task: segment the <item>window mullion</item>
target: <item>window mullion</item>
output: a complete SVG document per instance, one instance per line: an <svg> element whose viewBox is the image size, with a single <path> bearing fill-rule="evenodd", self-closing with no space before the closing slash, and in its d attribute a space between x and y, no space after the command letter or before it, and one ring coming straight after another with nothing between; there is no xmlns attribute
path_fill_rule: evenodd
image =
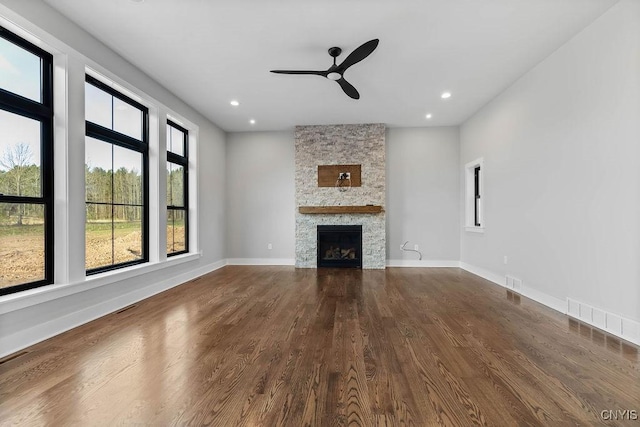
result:
<svg viewBox="0 0 640 427"><path fill-rule="evenodd" d="M86 136L96 141L91 146L95 156L100 157L101 144L109 144L111 149L110 169L105 170L99 166L86 165L87 173L92 174L93 196L104 194L98 189L105 184L100 181L103 173L109 173L109 201L87 201L87 205L92 204L102 206L110 211L110 263L106 264L99 257L107 257L105 245L87 246L87 274L92 274L149 261L148 228L149 217L148 208L148 176L149 172L148 157L148 110L144 107L90 76L86 76L86 84L99 89L86 92L99 97L100 91L109 94L111 129L87 120L85 127ZM124 116L119 116L119 124L116 131L116 106L115 102L116 98L140 110L143 128L141 140L120 132L127 132L135 122ZM90 232L99 243L99 224L106 219L106 212L96 209L91 220L87 217L87 241L90 242ZM90 254L95 254L96 261L89 260ZM92 98L86 97L86 104L92 102ZM109 125L107 117L102 123ZM91 153L87 152L86 156L90 159ZM137 153L138 158L131 153Z"/></svg>
<svg viewBox="0 0 640 427"><path fill-rule="evenodd" d="M173 200L174 192L181 189L174 187L174 180L177 169L167 168L168 178L168 192L171 196L171 204L167 204L167 213L171 212L171 219L167 218L167 233L172 234L168 239L171 245L166 255L171 256L189 252L188 199L188 149L187 145L188 137L188 131L184 128L168 120L167 123L167 140L171 142L171 149L182 152L184 155L178 154L167 149L167 166L174 165L181 167L182 172L180 176L182 189L181 200ZM179 212L182 223L184 238L184 244L176 240L176 232L180 224L177 214ZM177 130L180 135L179 141L175 141L174 134ZM176 201L182 203L182 206L175 206ZM179 151L177 144L181 144Z"/></svg>
<svg viewBox="0 0 640 427"><path fill-rule="evenodd" d="M0 213L0 228L9 227L15 225L21 227L19 234L22 244L26 245L24 253L30 255L20 256L17 260L20 265L10 271L3 271L9 264L0 258L0 269L2 280L0 280L0 296L52 283L54 277L53 264L54 248L53 143L53 58L51 54L5 29L0 26L0 37L9 43L0 53L0 57L8 58L9 64L16 67L18 71L16 80L3 81L0 90L0 111L9 113L13 118L7 118L8 123L3 123L3 137L0 141L0 156L4 150L17 150L21 142L11 131L23 125L12 120L24 118L39 122L39 140L35 138L24 145L39 144L37 165L33 163L33 158L24 157L22 161L6 165L7 169L2 176L3 180L0 184L12 185L6 181L12 172L20 173L17 167L36 167L38 178L40 187L38 196L26 196L16 187L15 194L0 195L0 202L5 210ZM19 78L33 75L34 68L29 61L22 62L21 55L38 57L39 80L33 79L24 86L11 84L16 82L26 83ZM11 243L10 239L16 239L11 232L8 236L0 234L0 244ZM37 83L40 92L38 96L29 98L33 91L28 87ZM29 246L31 240L42 241L43 245ZM9 188L9 192L15 191Z"/></svg>

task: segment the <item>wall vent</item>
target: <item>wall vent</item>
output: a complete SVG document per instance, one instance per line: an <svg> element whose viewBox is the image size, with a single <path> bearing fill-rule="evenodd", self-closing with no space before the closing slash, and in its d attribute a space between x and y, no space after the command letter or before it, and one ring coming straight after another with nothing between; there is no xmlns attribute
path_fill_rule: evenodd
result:
<svg viewBox="0 0 640 427"><path fill-rule="evenodd" d="M610 330L614 333L618 334L622 334L623 332L623 325L622 318L619 316L609 313L607 313L606 318L606 330Z"/></svg>
<svg viewBox="0 0 640 427"><path fill-rule="evenodd" d="M515 291L518 291L522 289L522 280L517 278L510 275L506 275L506 287Z"/></svg>
<svg viewBox="0 0 640 427"><path fill-rule="evenodd" d="M520 291L522 288L522 281L521 279L513 278L513 289L516 291Z"/></svg>
<svg viewBox="0 0 640 427"><path fill-rule="evenodd" d="M514 279L512 276L508 275L506 277L506 287L510 289L513 289L514 287L514 282L513 284Z"/></svg>
<svg viewBox="0 0 640 427"><path fill-rule="evenodd" d="M634 343L640 345L640 322L622 317L582 302L567 298L567 315L619 337Z"/></svg>
<svg viewBox="0 0 640 427"><path fill-rule="evenodd" d="M568 315L573 316L571 317L579 318L580 316L580 304L576 301L569 299L568 302L568 307L567 311Z"/></svg>

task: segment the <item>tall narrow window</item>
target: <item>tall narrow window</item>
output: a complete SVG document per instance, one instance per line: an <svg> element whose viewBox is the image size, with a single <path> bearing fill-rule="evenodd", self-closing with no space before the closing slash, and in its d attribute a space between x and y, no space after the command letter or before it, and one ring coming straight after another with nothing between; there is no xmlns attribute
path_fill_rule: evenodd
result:
<svg viewBox="0 0 640 427"><path fill-rule="evenodd" d="M90 76L86 76L85 95L86 138L85 145L86 213L86 269L88 275L148 261L148 109L142 105Z"/></svg>
<svg viewBox="0 0 640 427"><path fill-rule="evenodd" d="M10 32L0 26L0 295L28 289L52 283L53 277L53 121L52 55Z"/></svg>
<svg viewBox="0 0 640 427"><path fill-rule="evenodd" d="M465 227L466 231L483 233L484 231L483 195L483 159L479 158L465 165Z"/></svg>
<svg viewBox="0 0 640 427"><path fill-rule="evenodd" d="M477 228L481 226L481 221L480 219L481 209L480 178L481 168L479 165L474 168L474 224Z"/></svg>
<svg viewBox="0 0 640 427"><path fill-rule="evenodd" d="M188 252L188 131L173 122L167 121L167 136L167 255L170 256Z"/></svg>

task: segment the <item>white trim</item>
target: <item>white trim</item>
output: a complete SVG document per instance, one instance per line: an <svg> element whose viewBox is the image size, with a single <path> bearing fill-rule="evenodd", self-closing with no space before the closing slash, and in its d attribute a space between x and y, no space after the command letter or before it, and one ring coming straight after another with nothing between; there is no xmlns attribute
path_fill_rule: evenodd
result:
<svg viewBox="0 0 640 427"><path fill-rule="evenodd" d="M189 252L201 252L200 241L200 220L199 216L200 208L200 181L198 178L200 170L200 154L199 145L200 137L199 133L200 127L181 116L180 116L185 128L189 131L188 136L188 169L189 173L188 192L189 201L188 212L189 224L188 228L189 238ZM166 161L166 149L165 151L165 163ZM175 117L176 113L170 116ZM165 207L165 216L166 214L166 205Z"/></svg>
<svg viewBox="0 0 640 427"><path fill-rule="evenodd" d="M162 292L177 286L223 267L226 263L222 260L182 274L117 297L79 310L54 319L50 321L19 332L11 335L0 337L0 358L5 356L89 322Z"/></svg>
<svg viewBox="0 0 640 427"><path fill-rule="evenodd" d="M156 106L149 107L148 114L148 192L149 196L148 201L148 207L149 234L148 238L149 248L148 258L150 262L162 262L166 260L166 212L164 218L158 204L166 201L166 157L164 164L162 161L161 140L164 136L164 132L162 132L160 115L162 110Z"/></svg>
<svg viewBox="0 0 640 427"><path fill-rule="evenodd" d="M68 296L77 293L86 291L132 278L199 259L202 255L197 253L195 254L188 254L172 257L166 261L159 263L149 263L141 264L126 268L89 276L84 280L74 283L62 285L48 285L20 292L5 295L0 297L0 315Z"/></svg>
<svg viewBox="0 0 640 427"><path fill-rule="evenodd" d="M287 266L291 266L295 265L295 259L283 258L228 258L227 261L227 265L258 265Z"/></svg>
<svg viewBox="0 0 640 427"><path fill-rule="evenodd" d="M69 116L68 59L67 55L60 53L54 53L53 58L54 125L53 136L54 199L54 249L55 255L53 260L54 264L54 283L68 283L70 279L69 269L70 251L71 246L69 237L70 223L70 210L67 202L70 198L69 185L70 181L69 176L70 172L69 163Z"/></svg>
<svg viewBox="0 0 640 427"><path fill-rule="evenodd" d="M98 80L103 84L120 93L148 107L147 100L133 91L114 81L113 79L106 76L101 72L98 71L87 65L85 70L86 74Z"/></svg>
<svg viewBox="0 0 640 427"><path fill-rule="evenodd" d="M567 315L606 332L638 345L640 345L640 322L623 317L615 314L573 299L567 297Z"/></svg>
<svg viewBox="0 0 640 427"><path fill-rule="evenodd" d="M460 268L471 273L490 281L503 287L507 287L506 284L506 279L502 276L485 269L471 265L467 263L460 261Z"/></svg>
<svg viewBox="0 0 640 427"><path fill-rule="evenodd" d="M481 277L494 283L518 293L524 296L559 312L563 314L567 314L567 305L565 301L532 288L522 285L519 290L516 290L507 286L506 276L501 275L463 262L461 262L460 265L462 269Z"/></svg>
<svg viewBox="0 0 640 427"><path fill-rule="evenodd" d="M469 226L465 226L465 231L469 232L480 233L484 233L485 230L484 227Z"/></svg>
<svg viewBox="0 0 640 427"><path fill-rule="evenodd" d="M565 301L530 287L523 285L521 281L510 276L503 276L493 272L461 261L458 263L460 268L519 294L568 316L595 327L629 342L640 345L640 322L617 315L588 305L569 298ZM513 281L519 281L520 286L514 288ZM395 261L389 260L387 265L392 267ZM511 285L508 283L511 277Z"/></svg>
<svg viewBox="0 0 640 427"><path fill-rule="evenodd" d="M484 199L485 195L484 186L484 173L485 175L484 159L481 157L465 164L464 169L464 182L465 186L464 190L465 212L465 227L466 231L471 231L480 233L484 232L485 219L484 216ZM480 195L479 212L480 226L476 226L474 218L475 210L475 186L474 171L476 167L480 167L479 188Z"/></svg>
<svg viewBox="0 0 640 427"><path fill-rule="evenodd" d="M413 267L436 268L460 268L460 262L453 260L397 260L389 259L385 261L387 267Z"/></svg>

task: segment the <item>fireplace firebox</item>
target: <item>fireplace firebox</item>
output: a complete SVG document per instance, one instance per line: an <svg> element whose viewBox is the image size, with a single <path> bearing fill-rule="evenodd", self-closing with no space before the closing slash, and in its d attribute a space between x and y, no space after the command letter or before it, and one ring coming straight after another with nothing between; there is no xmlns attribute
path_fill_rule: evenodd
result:
<svg viewBox="0 0 640 427"><path fill-rule="evenodd" d="M362 225L317 225L317 267L362 268Z"/></svg>

